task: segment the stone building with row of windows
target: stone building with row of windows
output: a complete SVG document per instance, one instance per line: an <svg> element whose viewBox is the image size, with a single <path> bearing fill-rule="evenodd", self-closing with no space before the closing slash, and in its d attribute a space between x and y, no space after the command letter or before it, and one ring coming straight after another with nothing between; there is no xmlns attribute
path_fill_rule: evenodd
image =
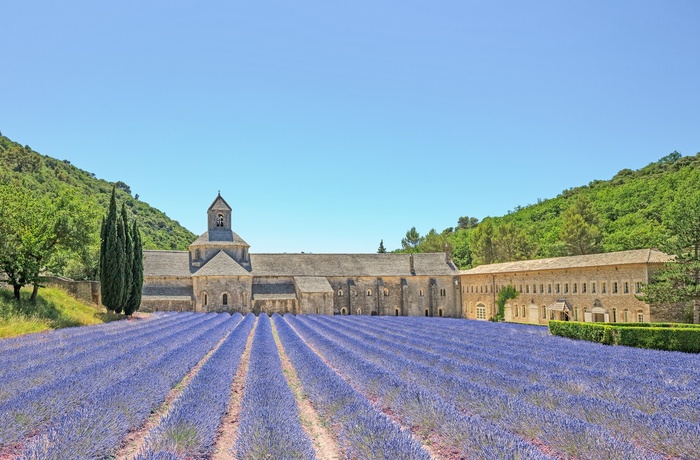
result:
<svg viewBox="0 0 700 460"><path fill-rule="evenodd" d="M249 312L284 313L394 315L398 316L417 315L455 317L461 316L461 293L458 269L445 253L418 254L250 254L248 244L231 228L231 208L219 194L207 211L208 230L190 245L188 251L144 251L144 283L141 310L146 311L156 310Z"/></svg>
<svg viewBox="0 0 700 460"><path fill-rule="evenodd" d="M566 319L584 321L680 321L679 311L647 305L635 297L651 273L670 258L657 250L640 250L484 265L460 272L446 253L407 254L251 254L247 243L231 229L231 208L219 194L207 211L208 230L191 244L188 251L144 251L144 282L141 310L217 311L269 313L345 314L460 317L485 320L497 315L497 294L504 286L513 285L518 292L517 298L509 301L505 309L505 321L544 324L550 319Z"/></svg>

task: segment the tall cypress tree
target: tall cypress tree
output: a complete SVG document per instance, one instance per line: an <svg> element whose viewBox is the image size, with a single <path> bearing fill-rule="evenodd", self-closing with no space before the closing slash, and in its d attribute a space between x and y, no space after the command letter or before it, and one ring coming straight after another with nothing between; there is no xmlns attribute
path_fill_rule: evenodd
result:
<svg viewBox="0 0 700 460"><path fill-rule="evenodd" d="M131 286L129 298L125 306L124 313L127 315L131 315L139 308L142 294L143 274L143 253L141 237L135 221L134 220L131 232L133 243L133 254L130 277L131 279Z"/></svg>
<svg viewBox="0 0 700 460"><path fill-rule="evenodd" d="M122 202L121 213L121 220L124 232L123 236L124 258L124 276L123 299L122 306L125 310L131 293L132 277L132 270L134 250L131 233L128 223L128 218L126 209L126 205Z"/></svg>
<svg viewBox="0 0 700 460"><path fill-rule="evenodd" d="M124 258L123 235L123 224L119 225L121 220L117 213L116 198L116 190L113 188L107 215L103 223L103 227L100 260L100 275L102 303L107 309L120 313L123 307L124 291Z"/></svg>

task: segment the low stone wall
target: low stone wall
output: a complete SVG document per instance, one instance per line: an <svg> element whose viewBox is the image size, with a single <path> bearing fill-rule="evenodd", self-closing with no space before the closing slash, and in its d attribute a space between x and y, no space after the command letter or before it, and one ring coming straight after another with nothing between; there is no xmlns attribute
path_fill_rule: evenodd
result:
<svg viewBox="0 0 700 460"><path fill-rule="evenodd" d="M65 290L78 299L97 305L101 305L101 293L99 281L78 281L62 277L48 276L43 278L46 285L58 287Z"/></svg>

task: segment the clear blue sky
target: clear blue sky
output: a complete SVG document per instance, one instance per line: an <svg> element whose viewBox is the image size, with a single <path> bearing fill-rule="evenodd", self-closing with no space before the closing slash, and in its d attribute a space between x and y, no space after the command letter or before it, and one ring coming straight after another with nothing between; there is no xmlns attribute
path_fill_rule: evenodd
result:
<svg viewBox="0 0 700 460"><path fill-rule="evenodd" d="M618 1L303 1L60 1L0 0L0 39L3 65L0 74L0 129L3 134L42 153L66 160L109 181L124 181L143 199L198 234L206 230L206 210L219 190L233 208L233 228L251 244L251 252L375 252L381 238L389 249L398 248L405 232L414 225L422 234L456 225L458 216L492 217L597 179L608 179L622 168L638 169L675 150L690 156L700 151L700 1Z"/></svg>

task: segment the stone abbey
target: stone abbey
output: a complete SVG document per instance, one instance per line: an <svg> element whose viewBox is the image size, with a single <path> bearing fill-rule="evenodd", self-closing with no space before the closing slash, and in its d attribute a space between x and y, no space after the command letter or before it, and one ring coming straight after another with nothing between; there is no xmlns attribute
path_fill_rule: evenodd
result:
<svg viewBox="0 0 700 460"><path fill-rule="evenodd" d="M567 319L583 321L681 321L682 312L651 306L635 298L640 286L648 281L650 272L661 267L670 257L652 249L493 264L460 271L445 253L392 254L255 254L249 252L249 245L232 230L232 209L219 194L207 211L208 230L191 244L188 251L144 251L144 283L141 310L217 311L265 313L344 314L408 316L438 316L458 318L487 319L495 315L497 294L502 287L512 284L520 294L506 305L505 320L544 325L550 319Z"/></svg>

